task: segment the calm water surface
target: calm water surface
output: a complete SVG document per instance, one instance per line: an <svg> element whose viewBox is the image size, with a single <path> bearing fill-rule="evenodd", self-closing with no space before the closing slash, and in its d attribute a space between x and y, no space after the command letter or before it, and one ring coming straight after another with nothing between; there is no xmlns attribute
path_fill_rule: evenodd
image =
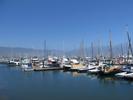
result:
<svg viewBox="0 0 133 100"><path fill-rule="evenodd" d="M24 72L18 67L10 67L6 65L0 65L0 100L119 100L117 99L124 100L133 100L133 82L126 81L122 80L117 80L113 78L108 77L104 78L99 78L96 76L89 75L85 74L80 74L67 72L59 71L36 72Z"/></svg>

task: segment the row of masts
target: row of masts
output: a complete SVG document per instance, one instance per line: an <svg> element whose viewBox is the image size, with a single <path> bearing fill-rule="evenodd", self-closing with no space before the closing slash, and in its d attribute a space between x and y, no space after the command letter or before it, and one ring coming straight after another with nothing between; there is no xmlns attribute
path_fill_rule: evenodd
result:
<svg viewBox="0 0 133 100"><path fill-rule="evenodd" d="M130 54L133 58L133 51L131 42L131 38L128 31L126 33L128 41L128 46L127 50L128 48L127 53L127 58L129 59ZM114 56L113 52L112 37L112 33L110 29L109 34L109 60L112 60ZM79 52L79 56L82 58L86 57L85 56L84 40L82 40L80 45ZM98 41L99 45L97 49L98 51L97 55L97 59L101 59L99 58L103 56L102 53L102 49L100 40ZM47 49L46 40L44 40L44 57L45 59L48 55ZM91 58L93 59L95 57L94 54L94 44L95 43L91 42ZM121 43L121 54L123 57L124 53L123 46ZM63 41L63 56L65 56L64 43Z"/></svg>
<svg viewBox="0 0 133 100"><path fill-rule="evenodd" d="M132 46L131 39L130 35L128 31L126 31L126 33L128 41L127 55L127 60L130 59L130 54L133 58L133 51ZM112 33L113 32L109 31L109 58L108 56L109 60L113 60L114 56L113 51L112 38ZM96 58L99 59L100 59L101 56L102 58L102 54L101 51L102 53L101 46L101 45L98 46L98 53ZM91 56L92 54L91 58L93 59L95 57L94 54L94 44L92 41L91 46ZM121 43L121 56L125 55L124 54L123 46ZM100 45L100 41L98 41L98 42Z"/></svg>
<svg viewBox="0 0 133 100"><path fill-rule="evenodd" d="M127 53L128 57L129 60L130 53L131 54L133 58L133 52L131 42L131 37L129 36L129 32L127 32L128 42L128 55Z"/></svg>
<svg viewBox="0 0 133 100"><path fill-rule="evenodd" d="M104 56L102 52L102 48L100 39L98 39L98 41L97 54L93 54L95 53L94 50L95 52L94 44L95 43L91 42L91 50L90 48L91 52L91 58L94 59L92 58L97 58L99 61L100 57L103 57ZM108 54L109 52L108 58L109 60L113 60L113 59L115 55L115 53L113 51L112 35L112 34L111 30L109 30L109 45L108 43L109 46L108 51L109 49ZM127 50L127 59L130 59L130 55L131 55L133 59L133 52L130 33L129 33L127 29L126 34L128 42L127 47L128 45ZM86 54L84 44L84 40L82 40L80 45L79 52L78 53L81 58L82 58L86 57ZM47 43L45 39L44 42L44 46L43 55L44 59L48 57L49 53L48 54ZM124 54L123 44L119 45L122 47L120 47L121 51L121 56L125 55ZM62 54L63 52L62 56L65 56L64 42L64 40L62 44L63 46L62 47L63 51ZM11 50L11 55L13 51L14 50Z"/></svg>

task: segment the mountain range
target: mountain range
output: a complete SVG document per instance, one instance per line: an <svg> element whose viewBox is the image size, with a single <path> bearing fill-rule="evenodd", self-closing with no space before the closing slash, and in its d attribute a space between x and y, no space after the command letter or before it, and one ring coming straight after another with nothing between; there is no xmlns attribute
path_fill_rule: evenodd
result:
<svg viewBox="0 0 133 100"><path fill-rule="evenodd" d="M47 50L43 51L45 50L35 49L28 48L14 47L0 47L0 56L5 56L9 57L18 56L43 56L50 55L61 56L65 55L72 56L79 56L81 55L81 51L79 47L79 49L77 48L78 49L63 52L62 50ZM121 45L115 45L117 46L113 46L113 55L117 56L121 54L122 54ZM108 46L104 46L99 49L100 50L100 54L102 54L104 56L109 56L109 48ZM91 56L92 51L91 47L87 47L89 48L84 48L84 53L82 53L86 56ZM93 49L94 55L95 57L98 53L98 47L94 47ZM123 53L126 54L127 54L127 45L124 45L123 48Z"/></svg>

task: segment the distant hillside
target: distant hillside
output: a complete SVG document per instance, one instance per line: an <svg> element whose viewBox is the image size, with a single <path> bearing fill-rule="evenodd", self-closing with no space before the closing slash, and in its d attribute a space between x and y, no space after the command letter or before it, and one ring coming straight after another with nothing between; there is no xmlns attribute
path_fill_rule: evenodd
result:
<svg viewBox="0 0 133 100"><path fill-rule="evenodd" d="M28 48L21 48L17 47L19 48L15 47L17 48L13 47L0 47L0 55L3 56L10 56L8 57L13 56L25 56L23 55L28 56L35 54L38 54L36 53L41 54L39 53L43 51L39 50L36 50Z"/></svg>
<svg viewBox="0 0 133 100"><path fill-rule="evenodd" d="M60 50L46 50L45 54L44 55L44 50L35 49L27 48L13 47L0 47L0 56L5 56L9 57L16 56L37 56L52 55L63 55L63 52Z"/></svg>
<svg viewBox="0 0 133 100"><path fill-rule="evenodd" d="M41 50L28 48L12 47L0 47L0 56L9 56L7 57L16 56L44 56L44 50ZM79 56L80 54L80 50L78 49L73 50L64 52L61 50L47 50L45 53L45 55L61 56L65 55L72 56ZM121 45L115 45L117 46L113 46L113 52L114 56L118 56L118 55L122 54ZM107 56L109 55L109 47L105 46L103 47L102 47L100 51L101 51L102 55ZM91 53L91 48L85 48L84 51L85 56L89 56L93 55ZM126 54L127 54L127 45L124 45L123 48L123 53ZM96 47L94 47L94 55L95 57L98 53L98 48Z"/></svg>

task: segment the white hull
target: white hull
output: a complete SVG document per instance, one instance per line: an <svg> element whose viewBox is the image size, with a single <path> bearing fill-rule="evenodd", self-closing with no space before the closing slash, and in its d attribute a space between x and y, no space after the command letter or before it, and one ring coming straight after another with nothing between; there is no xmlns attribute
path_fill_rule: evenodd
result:
<svg viewBox="0 0 133 100"><path fill-rule="evenodd" d="M71 68L71 65L64 65L64 67L69 68Z"/></svg>
<svg viewBox="0 0 133 100"><path fill-rule="evenodd" d="M99 66L89 65L88 66L88 70L94 69L98 67Z"/></svg>
<svg viewBox="0 0 133 100"><path fill-rule="evenodd" d="M29 67L26 63L25 65L21 65L22 68L28 68Z"/></svg>
<svg viewBox="0 0 133 100"><path fill-rule="evenodd" d="M129 78L133 78L133 73L128 73L128 75L127 73L125 77Z"/></svg>
<svg viewBox="0 0 133 100"><path fill-rule="evenodd" d="M126 72L122 72L115 75L115 76L123 78L133 78L133 72L130 73Z"/></svg>
<svg viewBox="0 0 133 100"><path fill-rule="evenodd" d="M77 69L80 71L88 70L88 68L79 68L81 69Z"/></svg>
<svg viewBox="0 0 133 100"><path fill-rule="evenodd" d="M29 71L33 71L33 69L31 68L25 68L24 71L28 72Z"/></svg>
<svg viewBox="0 0 133 100"><path fill-rule="evenodd" d="M88 70L88 73L96 73L100 72L100 70L96 68Z"/></svg>
<svg viewBox="0 0 133 100"><path fill-rule="evenodd" d="M120 72L122 73L118 73L114 76L121 77L125 77L127 73L128 72Z"/></svg>

